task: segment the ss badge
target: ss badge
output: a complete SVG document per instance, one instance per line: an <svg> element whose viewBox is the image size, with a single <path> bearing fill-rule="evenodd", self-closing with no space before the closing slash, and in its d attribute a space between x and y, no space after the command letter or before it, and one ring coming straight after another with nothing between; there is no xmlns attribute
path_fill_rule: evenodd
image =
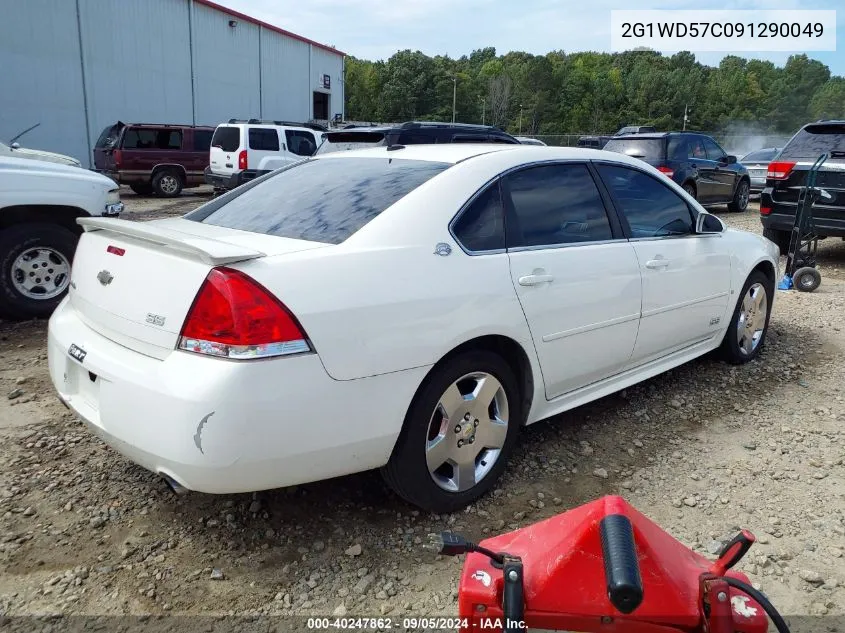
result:
<svg viewBox="0 0 845 633"><path fill-rule="evenodd" d="M159 326L163 326L165 323L165 317L163 316L150 313L147 313L146 318L146 322L153 325Z"/></svg>
<svg viewBox="0 0 845 633"><path fill-rule="evenodd" d="M88 352L74 344L71 344L67 353L73 358L81 363L83 362Z"/></svg>

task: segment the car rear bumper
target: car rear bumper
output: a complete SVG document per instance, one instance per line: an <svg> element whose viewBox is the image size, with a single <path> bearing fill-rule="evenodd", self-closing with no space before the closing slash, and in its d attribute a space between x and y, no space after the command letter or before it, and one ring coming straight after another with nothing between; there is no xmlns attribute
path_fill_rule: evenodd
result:
<svg viewBox="0 0 845 633"><path fill-rule="evenodd" d="M764 228L783 231L791 231L795 220L797 205L773 202L770 188L765 188L761 194L760 209L770 209L770 212L764 215L761 211L761 222ZM813 222L817 235L827 237L845 237L845 208L821 207L813 207Z"/></svg>
<svg viewBox="0 0 845 633"><path fill-rule="evenodd" d="M762 192L766 185L766 181L765 177L761 178L755 177L750 177L750 192L758 194Z"/></svg>
<svg viewBox="0 0 845 633"><path fill-rule="evenodd" d="M213 172L209 166L204 171L205 182L217 189L233 189L245 183L255 179L263 173L256 170L244 170L239 172L228 174L224 174Z"/></svg>
<svg viewBox="0 0 845 633"><path fill-rule="evenodd" d="M238 493L288 486L376 468L387 463L412 396L425 374L422 369L350 381L334 381L325 371L317 354L308 354L272 360L236 362L173 350L163 361L144 355L103 337L83 322L66 298L50 318L48 338L48 360L51 379L61 400L72 409L96 435L130 460L155 473L168 476L187 489L209 493ZM71 344L86 350L82 363L68 354Z"/></svg>

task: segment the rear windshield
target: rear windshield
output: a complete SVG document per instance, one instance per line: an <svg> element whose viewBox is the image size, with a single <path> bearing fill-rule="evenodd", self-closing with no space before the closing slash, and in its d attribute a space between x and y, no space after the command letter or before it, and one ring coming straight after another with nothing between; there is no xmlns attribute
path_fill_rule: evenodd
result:
<svg viewBox="0 0 845 633"><path fill-rule="evenodd" d="M114 146L118 139L122 126L113 125L104 129L100 135L95 145L95 148L102 149L110 148Z"/></svg>
<svg viewBox="0 0 845 633"><path fill-rule="evenodd" d="M824 153L834 151L840 152L845 151L845 124L819 124L817 125L810 125L798 132L785 147L780 158L796 160L797 159L814 160Z"/></svg>
<svg viewBox="0 0 845 633"><path fill-rule="evenodd" d="M612 139L602 148L607 151L611 151L648 161L653 160L664 160L664 138L646 138L644 139Z"/></svg>
<svg viewBox="0 0 845 633"><path fill-rule="evenodd" d="M241 131L239 127L231 126L219 126L215 131L211 143L212 147L217 147L226 152L234 152L241 146Z"/></svg>
<svg viewBox="0 0 845 633"><path fill-rule="evenodd" d="M322 154L371 147L383 142L385 137L385 132L334 132L325 135L325 139L316 152L317 155Z"/></svg>
<svg viewBox="0 0 845 633"><path fill-rule="evenodd" d="M772 160L776 155L779 149L775 148L770 148L766 149L758 150L745 155L740 162L767 162Z"/></svg>
<svg viewBox="0 0 845 633"><path fill-rule="evenodd" d="M251 187L222 206L206 211L202 208L184 217L217 226L281 237L335 244L340 244L389 207L415 189L450 166L445 163L387 158L335 158L322 160L307 160L280 171Z"/></svg>

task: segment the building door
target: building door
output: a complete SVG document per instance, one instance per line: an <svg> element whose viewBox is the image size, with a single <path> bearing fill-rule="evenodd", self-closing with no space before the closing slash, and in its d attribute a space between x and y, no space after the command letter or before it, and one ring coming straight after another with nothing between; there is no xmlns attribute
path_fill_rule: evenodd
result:
<svg viewBox="0 0 845 633"><path fill-rule="evenodd" d="M322 92L313 92L313 118L317 120L329 120L329 103L330 95Z"/></svg>

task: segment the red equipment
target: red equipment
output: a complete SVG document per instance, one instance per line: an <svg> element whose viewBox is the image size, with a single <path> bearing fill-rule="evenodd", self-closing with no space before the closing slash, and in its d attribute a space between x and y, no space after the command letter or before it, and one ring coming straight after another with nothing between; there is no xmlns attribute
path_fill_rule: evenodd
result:
<svg viewBox="0 0 845 633"><path fill-rule="evenodd" d="M536 524L472 545L458 536L445 533L436 539L442 553L457 554L468 551L459 586L459 615L465 631L523 631L527 628L568 631L614 633L702 633L766 633L768 612L779 631L788 631L786 624L766 598L752 587L744 574L728 570L740 560L756 539L745 530L727 544L714 563L690 550L618 496L608 496Z"/></svg>

